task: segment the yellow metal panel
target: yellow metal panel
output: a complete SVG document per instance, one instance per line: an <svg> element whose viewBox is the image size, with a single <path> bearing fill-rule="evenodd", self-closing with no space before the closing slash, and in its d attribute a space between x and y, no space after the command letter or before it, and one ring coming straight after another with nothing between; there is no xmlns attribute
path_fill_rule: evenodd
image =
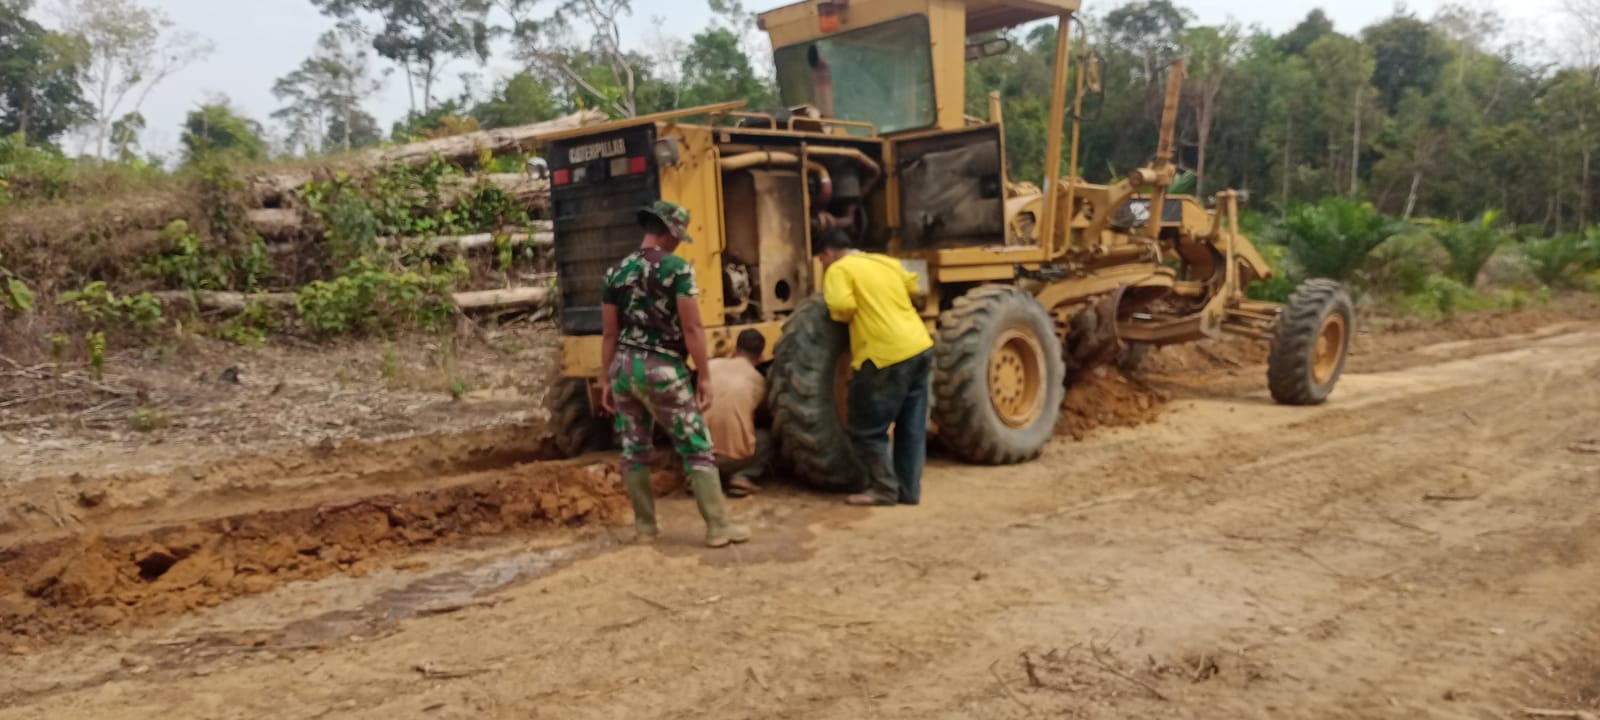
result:
<svg viewBox="0 0 1600 720"><path fill-rule="evenodd" d="M937 124L941 128L949 130L965 128L965 75L966 69L965 52L966 18L964 0L931 0L929 10L930 28Z"/></svg>
<svg viewBox="0 0 1600 720"><path fill-rule="evenodd" d="M601 371L602 337L598 335L586 336L573 336L569 335L562 338L562 376L567 377L600 377L604 374Z"/></svg>
<svg viewBox="0 0 1600 720"><path fill-rule="evenodd" d="M966 0L962 5L963 23L972 34L1006 28L1079 10L1081 0ZM758 14L758 23L774 36L775 48L820 36L816 7L819 0L805 0ZM925 0L851 0L841 19L840 31L871 24L875 19L907 14L906 6L924 4Z"/></svg>
<svg viewBox="0 0 1600 720"><path fill-rule="evenodd" d="M1015 275L1014 267L1008 264L999 265L985 265L961 267L945 267L940 269L937 274L939 281L943 283L959 283L1014 279Z"/></svg>
<svg viewBox="0 0 1600 720"><path fill-rule="evenodd" d="M803 2L779 8L760 15L759 19L764 25L775 49L833 34L864 27L911 14L927 14L930 0L854 0L843 14L839 28L835 33L822 33L819 27L815 0Z"/></svg>
<svg viewBox="0 0 1600 720"><path fill-rule="evenodd" d="M1008 247L1000 246L991 247L955 248L936 251L934 255L934 263L942 269L954 266L988 265L999 264L1006 267L1018 263L1037 263L1045 260L1045 253L1041 248L1029 246Z"/></svg>
<svg viewBox="0 0 1600 720"><path fill-rule="evenodd" d="M562 367L561 372L564 377L599 378L606 375L602 367L602 337L598 335L585 336L563 336L562 341ZM727 357L734 353L738 335L747 329L756 329L768 340L763 360L770 360L782 330L782 322L771 322L707 329L708 353L713 357Z"/></svg>
<svg viewBox="0 0 1600 720"><path fill-rule="evenodd" d="M703 322L707 328L724 324L723 308L722 253L725 247L719 154L713 140L711 128L699 126L667 125L659 129L658 137L677 137L680 145L680 163L674 166L661 168L660 183L662 198L686 208L691 216L689 231L695 242L680 245L676 253L688 260L694 269L699 288L699 304Z"/></svg>

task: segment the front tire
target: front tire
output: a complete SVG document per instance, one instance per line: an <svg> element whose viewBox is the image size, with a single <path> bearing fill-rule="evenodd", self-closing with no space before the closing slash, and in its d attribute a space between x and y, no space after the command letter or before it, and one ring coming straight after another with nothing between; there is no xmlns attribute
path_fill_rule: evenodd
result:
<svg viewBox="0 0 1600 720"><path fill-rule="evenodd" d="M580 378L562 378L550 392L546 405L550 413L549 426L557 452L563 458L571 458L590 452L608 449L614 445L613 423L606 418L597 415L591 408L588 390L588 381Z"/></svg>
<svg viewBox="0 0 1600 720"><path fill-rule="evenodd" d="M1347 358L1354 326L1354 308L1350 297L1343 284L1327 279L1311 279L1302 284L1291 296L1281 312L1275 331L1268 367L1268 384L1273 399L1281 405L1316 405L1325 401L1340 377Z"/></svg>
<svg viewBox="0 0 1600 720"><path fill-rule="evenodd" d="M966 462L995 465L1021 463L1038 457L1053 434L1064 395L1065 370L1060 339L1055 334L1055 323L1042 306L1027 292L1011 286L981 287L954 301L953 307L941 316L934 383L934 415L945 446Z"/></svg>
<svg viewBox="0 0 1600 720"><path fill-rule="evenodd" d="M853 453L840 400L845 396L841 390L848 377L849 363L841 362L849 353L848 325L832 321L823 296L819 293L805 300L784 324L782 336L774 349L774 359L768 374L769 406L774 412L774 431L778 452L798 480L815 489L832 492L851 492L863 488L866 478Z"/></svg>

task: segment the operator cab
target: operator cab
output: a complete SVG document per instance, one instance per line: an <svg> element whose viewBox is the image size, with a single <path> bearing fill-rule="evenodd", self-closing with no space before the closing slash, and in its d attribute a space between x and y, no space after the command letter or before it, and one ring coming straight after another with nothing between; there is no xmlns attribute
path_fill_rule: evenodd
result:
<svg viewBox="0 0 1600 720"><path fill-rule="evenodd" d="M872 127L848 126L848 133L883 135L892 147L894 190L898 196L897 237L901 251L1028 244L1032 239L1008 232L1007 203L1021 188L1013 189L1007 178L1002 126L998 116L985 121L966 116L965 62L1006 51L1010 42L988 38L969 44L969 38L1030 22L1068 15L1079 7L1077 0L970 0L962 4L941 0L808 0L759 15L758 23L771 37L780 92L786 107L815 107L823 117L866 122Z"/></svg>

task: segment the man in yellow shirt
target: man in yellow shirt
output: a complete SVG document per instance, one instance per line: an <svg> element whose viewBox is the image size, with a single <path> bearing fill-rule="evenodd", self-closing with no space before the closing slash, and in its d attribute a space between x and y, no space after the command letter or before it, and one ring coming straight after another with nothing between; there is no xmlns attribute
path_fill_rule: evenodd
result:
<svg viewBox="0 0 1600 720"><path fill-rule="evenodd" d="M890 256L851 250L849 238L841 231L832 231L820 237L815 249L824 269L824 295L833 320L849 323L853 375L848 386L848 426L854 449L867 470L868 486L864 492L846 498L851 505L919 504L920 480L925 457L933 341L911 298L919 279ZM891 423L895 426L892 454L888 434Z"/></svg>

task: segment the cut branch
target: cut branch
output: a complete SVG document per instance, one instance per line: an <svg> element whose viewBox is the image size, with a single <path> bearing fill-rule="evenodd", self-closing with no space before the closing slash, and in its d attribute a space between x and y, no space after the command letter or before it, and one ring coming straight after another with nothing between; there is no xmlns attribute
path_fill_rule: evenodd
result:
<svg viewBox="0 0 1600 720"><path fill-rule="evenodd" d="M531 149L543 136L607 120L606 113L595 110L586 110L541 123L469 133L393 147L369 150L332 164L356 174L374 168L425 162L436 154L447 160L459 162L474 159L486 152L497 156ZM252 177L248 179L250 189L266 205L277 205L283 197L316 178L313 170L305 170Z"/></svg>

